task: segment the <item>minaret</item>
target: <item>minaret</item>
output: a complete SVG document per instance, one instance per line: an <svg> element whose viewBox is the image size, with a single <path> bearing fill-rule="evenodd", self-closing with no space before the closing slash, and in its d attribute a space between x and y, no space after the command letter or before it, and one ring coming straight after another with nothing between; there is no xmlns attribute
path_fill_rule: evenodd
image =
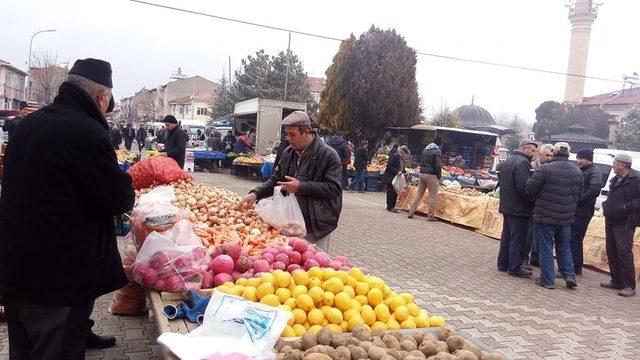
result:
<svg viewBox="0 0 640 360"><path fill-rule="evenodd" d="M582 103L584 92L586 70L590 37L590 33L592 25L597 16L597 9L599 4L594 5L592 0L572 0L569 6L569 19L572 25L569 57L567 75L564 101L571 103Z"/></svg>

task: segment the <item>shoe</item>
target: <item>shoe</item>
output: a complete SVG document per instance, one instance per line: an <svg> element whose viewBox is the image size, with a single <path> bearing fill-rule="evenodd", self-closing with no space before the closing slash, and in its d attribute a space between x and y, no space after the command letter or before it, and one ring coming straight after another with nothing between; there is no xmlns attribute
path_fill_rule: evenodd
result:
<svg viewBox="0 0 640 360"><path fill-rule="evenodd" d="M609 289L621 290L625 288L622 285L614 284L610 282L602 282L604 283L600 283L600 287L606 288Z"/></svg>
<svg viewBox="0 0 640 360"><path fill-rule="evenodd" d="M522 265L522 267L523 269L528 271L532 271L532 269L531 265L525 263L525 264Z"/></svg>
<svg viewBox="0 0 640 360"><path fill-rule="evenodd" d="M570 289L577 287L577 283L575 278L567 278L565 281L566 287Z"/></svg>
<svg viewBox="0 0 640 360"><path fill-rule="evenodd" d="M555 284L544 284L540 278L539 278L537 279L536 280L536 284L545 288L550 289L555 289Z"/></svg>
<svg viewBox="0 0 640 360"><path fill-rule="evenodd" d="M410 219L413 219L414 215L414 214L410 212L408 216L406 216Z"/></svg>
<svg viewBox="0 0 640 360"><path fill-rule="evenodd" d="M91 349L102 349L111 347L116 344L116 338L113 336L101 336L94 334L96 333L91 332L88 337L86 343L86 348Z"/></svg>
<svg viewBox="0 0 640 360"><path fill-rule="evenodd" d="M397 209L387 209L387 211L394 213L398 213L400 211Z"/></svg>
<svg viewBox="0 0 640 360"><path fill-rule="evenodd" d="M522 278L529 278L534 274L530 271L528 271L524 269L520 269L520 271L511 273L511 272L507 274L510 276Z"/></svg>
<svg viewBox="0 0 640 360"><path fill-rule="evenodd" d="M618 292L618 295L625 297L629 297L634 296L636 295L636 291L630 287L625 287L625 288Z"/></svg>
<svg viewBox="0 0 640 360"><path fill-rule="evenodd" d="M365 193L365 191L364 190L360 190L357 192L361 193Z"/></svg>
<svg viewBox="0 0 640 360"><path fill-rule="evenodd" d="M509 271L505 268L498 268L498 271L501 272L506 272Z"/></svg>
<svg viewBox="0 0 640 360"><path fill-rule="evenodd" d="M438 221L438 220L435 216L431 215L428 215L427 217L427 221L434 222L434 221Z"/></svg>

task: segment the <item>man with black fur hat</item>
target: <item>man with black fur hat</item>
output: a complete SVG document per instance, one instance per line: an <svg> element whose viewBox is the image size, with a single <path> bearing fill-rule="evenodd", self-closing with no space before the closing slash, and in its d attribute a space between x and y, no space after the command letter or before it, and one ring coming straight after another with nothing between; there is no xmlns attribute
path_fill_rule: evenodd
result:
<svg viewBox="0 0 640 360"><path fill-rule="evenodd" d="M163 121L165 125L167 135L165 143L165 151L168 157L173 158L182 169L184 167L187 141L188 141L188 137L182 128L178 124L177 119L172 115L166 115Z"/></svg>
<svg viewBox="0 0 640 360"><path fill-rule="evenodd" d="M91 335L88 326L95 299L120 288L127 284L116 242L113 217L132 209L135 199L130 177L119 168L109 134L109 125L103 116L113 108L111 69L110 63L95 59L84 59L75 62L53 103L25 117L15 129L5 157L3 187L0 198L0 290L5 295L11 359L80 359L84 357L85 347L104 347L113 345L116 339Z"/></svg>

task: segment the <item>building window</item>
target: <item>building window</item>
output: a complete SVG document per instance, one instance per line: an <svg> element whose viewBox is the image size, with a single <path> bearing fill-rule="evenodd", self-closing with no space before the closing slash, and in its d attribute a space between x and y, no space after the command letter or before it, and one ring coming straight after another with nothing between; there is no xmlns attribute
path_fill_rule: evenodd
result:
<svg viewBox="0 0 640 360"><path fill-rule="evenodd" d="M197 115L208 115L208 108L197 108Z"/></svg>

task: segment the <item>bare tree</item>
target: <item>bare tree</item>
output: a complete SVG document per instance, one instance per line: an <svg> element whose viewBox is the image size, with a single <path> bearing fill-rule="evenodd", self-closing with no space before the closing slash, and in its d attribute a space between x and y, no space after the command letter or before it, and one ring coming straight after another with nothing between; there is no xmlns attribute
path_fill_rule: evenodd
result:
<svg viewBox="0 0 640 360"><path fill-rule="evenodd" d="M32 54L30 74L30 97L42 105L46 105L51 103L57 94L59 87L66 77L68 70L66 67L60 67L58 61L57 55L46 51Z"/></svg>

